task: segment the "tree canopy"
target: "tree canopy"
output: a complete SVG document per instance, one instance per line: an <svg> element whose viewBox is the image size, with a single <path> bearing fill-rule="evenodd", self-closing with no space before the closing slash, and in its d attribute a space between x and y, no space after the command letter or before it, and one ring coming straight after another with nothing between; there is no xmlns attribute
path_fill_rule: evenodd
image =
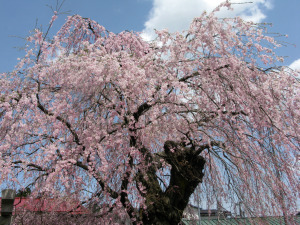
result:
<svg viewBox="0 0 300 225"><path fill-rule="evenodd" d="M193 21L187 31L170 34L167 30L157 31L157 40L150 42L144 41L138 33L124 32L117 34L108 31L96 22L78 15L71 16L52 39L38 29L28 40L29 45L25 56L11 73L1 74L0 113L0 184L32 189L31 195L43 195L54 198L69 196L81 200L83 204L97 206L101 210L93 210L99 222L109 222L112 214L126 214L134 224L176 224L180 222L184 209L194 194L208 204L242 205L243 211L249 216L293 214L296 210L296 201L299 196L299 173L294 166L299 150L299 73L284 67L276 67L276 62L281 59L272 51L280 45L256 24L237 18L218 19L214 14L223 6L231 8L229 3L224 3L211 13L204 13Z"/></svg>

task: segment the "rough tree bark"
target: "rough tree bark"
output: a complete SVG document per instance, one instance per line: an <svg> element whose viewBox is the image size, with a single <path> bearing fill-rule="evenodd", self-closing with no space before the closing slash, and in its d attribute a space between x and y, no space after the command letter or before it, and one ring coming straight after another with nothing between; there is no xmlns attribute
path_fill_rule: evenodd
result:
<svg viewBox="0 0 300 225"><path fill-rule="evenodd" d="M157 179L156 173L158 168L155 164L151 164L146 172L148 179L144 179L143 173L140 173L138 179L147 188L146 201L147 211L141 210L140 214L143 224L179 224L183 215L183 211L187 205L190 197L199 183L202 182L203 174L202 170L204 169L205 161L203 157L199 155L199 151L196 151L193 146L191 147L185 147L183 143L177 143L173 141L167 141L164 145L164 151L161 155L171 167L170 176L170 181L168 187L163 191Z"/></svg>

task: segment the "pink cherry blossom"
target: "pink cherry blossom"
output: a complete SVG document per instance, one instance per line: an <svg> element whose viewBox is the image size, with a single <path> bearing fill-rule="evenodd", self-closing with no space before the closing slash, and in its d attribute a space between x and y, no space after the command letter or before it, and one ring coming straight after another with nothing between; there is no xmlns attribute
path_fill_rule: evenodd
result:
<svg viewBox="0 0 300 225"><path fill-rule="evenodd" d="M31 47L12 73L1 74L0 115L0 182L3 186L32 188L32 197L41 196L54 198L71 197L89 209L90 224L108 224L117 218L130 218L133 224L178 224L190 199L200 198L210 206L223 203L241 204L247 216L292 215L296 210L296 201L299 196L299 175L293 166L299 151L299 73L285 68L270 66L277 62L278 58L272 49L278 46L274 39L265 35L263 30L239 18L219 20L214 14L218 9L210 14L204 13L192 22L189 29L181 33L172 34L167 31L157 31L158 39L150 43L144 41L138 33L129 32L111 33L94 21L76 15L70 16L51 41L39 30L27 40L33 42ZM224 6L231 7L227 1ZM50 22L55 20L56 13Z"/></svg>

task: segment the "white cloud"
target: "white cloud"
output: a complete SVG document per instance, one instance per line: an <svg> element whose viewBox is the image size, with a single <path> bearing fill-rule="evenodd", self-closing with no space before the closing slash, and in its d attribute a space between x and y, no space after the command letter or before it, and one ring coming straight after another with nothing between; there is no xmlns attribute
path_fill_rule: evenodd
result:
<svg viewBox="0 0 300 225"><path fill-rule="evenodd" d="M189 25L194 17L200 16L204 10L211 11L217 6L225 0L153 0L153 7L150 13L148 21L145 22L144 26L144 30L142 31L142 35L146 40L150 40L154 38L154 29L160 30L163 29L167 29L171 32L180 31L188 29ZM218 17L227 17L240 16L247 20L251 20L255 22L260 22L267 17L266 16L261 9L269 9L272 7L271 0L252 0L253 3L237 4L233 4L234 11L224 10L218 13ZM232 0L231 3L235 3L248 2L243 0Z"/></svg>
<svg viewBox="0 0 300 225"><path fill-rule="evenodd" d="M291 64L290 65L289 67L295 70L300 70L300 59L296 60Z"/></svg>

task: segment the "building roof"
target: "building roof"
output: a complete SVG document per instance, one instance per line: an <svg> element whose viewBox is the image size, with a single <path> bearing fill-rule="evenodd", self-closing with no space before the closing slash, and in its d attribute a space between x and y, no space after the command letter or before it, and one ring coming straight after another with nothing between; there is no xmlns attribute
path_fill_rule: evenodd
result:
<svg viewBox="0 0 300 225"><path fill-rule="evenodd" d="M18 214L16 213L25 211L38 212L56 212L60 213L81 214L85 214L90 212L84 207L80 205L78 201L62 200L60 201L56 199L52 199L36 198L35 199L23 197L15 197L13 214ZM0 207L0 212L1 210L1 205Z"/></svg>
<svg viewBox="0 0 300 225"><path fill-rule="evenodd" d="M183 214L183 218L185 218L188 220L197 220L199 216L199 210L201 218L205 218L209 217L210 219L215 218L227 218L232 216L231 212L224 209L204 209L200 208L200 209L196 206L189 204L185 209Z"/></svg>
<svg viewBox="0 0 300 225"><path fill-rule="evenodd" d="M283 225L285 224L284 219L283 217L259 217L255 218L233 218L219 219L215 219L205 218L201 219L201 225L251 225L255 224L274 225ZM199 225L199 221L183 219L182 222L186 225L195 225L195 224ZM292 218L292 223L290 224L300 224L300 216L294 216L296 217Z"/></svg>

